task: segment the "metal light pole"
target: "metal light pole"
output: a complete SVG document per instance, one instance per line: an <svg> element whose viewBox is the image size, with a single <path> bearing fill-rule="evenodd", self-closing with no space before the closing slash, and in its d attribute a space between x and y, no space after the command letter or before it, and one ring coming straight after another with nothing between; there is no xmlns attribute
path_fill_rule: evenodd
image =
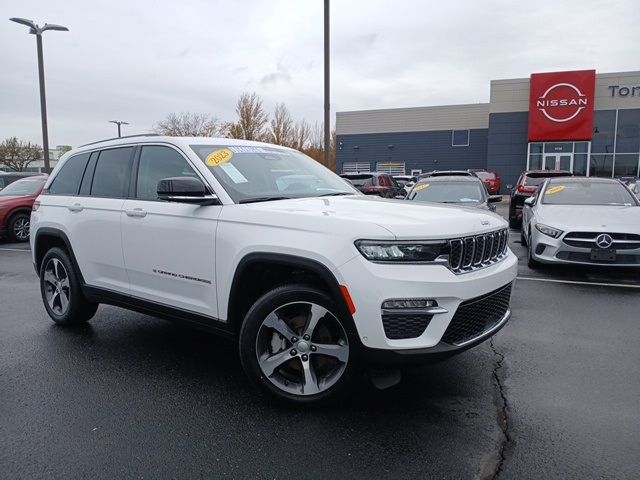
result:
<svg viewBox="0 0 640 480"><path fill-rule="evenodd" d="M129 123L125 121L112 120L107 123L113 123L117 125L118 137L119 139L121 136L121 125L129 125Z"/></svg>
<svg viewBox="0 0 640 480"><path fill-rule="evenodd" d="M40 27L32 21L27 19L14 17L9 20L30 27L29 33L36 35L40 93L41 113L43 144L44 168L45 173L51 173L49 154L48 132L46 106L44 71L43 58L42 33L48 30L64 31L68 31L68 28L60 25L45 23L43 27Z"/></svg>
<svg viewBox="0 0 640 480"><path fill-rule="evenodd" d="M324 163L326 167L329 167L330 159L330 138L331 134L330 129L330 55L329 19L330 21L329 8L330 0L324 0Z"/></svg>

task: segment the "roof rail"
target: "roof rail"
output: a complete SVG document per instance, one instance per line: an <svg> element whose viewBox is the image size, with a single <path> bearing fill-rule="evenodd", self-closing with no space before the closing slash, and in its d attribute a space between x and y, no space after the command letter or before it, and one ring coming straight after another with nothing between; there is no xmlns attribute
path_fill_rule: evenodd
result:
<svg viewBox="0 0 640 480"><path fill-rule="evenodd" d="M139 137L147 137L162 136L156 133L146 133L144 134L140 134L130 135L119 137L115 137L101 140L81 145L77 148L80 148L86 146L92 145L109 141L121 139Z"/></svg>

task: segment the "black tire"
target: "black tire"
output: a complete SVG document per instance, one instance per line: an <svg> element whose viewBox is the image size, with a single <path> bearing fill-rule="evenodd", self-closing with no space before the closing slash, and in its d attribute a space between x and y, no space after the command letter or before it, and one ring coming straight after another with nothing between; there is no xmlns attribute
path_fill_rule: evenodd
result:
<svg viewBox="0 0 640 480"><path fill-rule="evenodd" d="M256 301L246 315L240 331L239 342L239 351L242 365L247 375L262 391L267 393L283 405L297 407L313 407L332 403L343 396L353 384L356 372L357 340L350 335L352 331L351 322L340 317L340 310L332 299L324 292L307 285L297 284L287 284L273 289L265 294ZM259 343L265 338L269 338L269 346L273 343L273 337L278 342L287 342L275 353L271 352L266 354L269 358L280 353L286 354L281 358L286 358L304 340L298 336L298 344L287 341L285 336L273 332L270 328L262 325L272 314L286 305L295 305L308 303L314 304L327 310L332 316L326 316L318 323L326 321L338 321L348 340L348 360L340 363L342 371L329 387L314 394L293 393L286 391L264 373L258 359ZM283 360L270 377L280 377L282 368L298 367L301 373L303 369L302 357ZM308 360L309 367L323 356L309 353ZM302 336L303 329L292 328L292 332ZM290 388L298 388L294 378L290 384ZM313 349L314 338L310 338L309 344ZM320 390L318 386L323 380L314 385ZM314 378L319 378L314 371ZM306 384L299 388L306 389ZM269 334L263 337L265 331Z"/></svg>
<svg viewBox="0 0 640 480"><path fill-rule="evenodd" d="M8 236L12 242L27 242L29 239L30 215L26 213L18 213L11 217L8 223Z"/></svg>
<svg viewBox="0 0 640 480"><path fill-rule="evenodd" d="M509 219L509 227L512 229L517 229L521 228L521 222L519 221L515 218L515 214L513 215L510 214Z"/></svg>
<svg viewBox="0 0 640 480"><path fill-rule="evenodd" d="M524 234L524 230L521 230L520 236L521 238L521 245L525 246L525 247L527 246L527 242L526 238Z"/></svg>
<svg viewBox="0 0 640 480"><path fill-rule="evenodd" d="M40 266L40 289L44 306L51 319L57 324L67 326L82 324L91 319L95 314L98 307L97 303L89 302L83 294L78 276L66 251L55 246L46 252ZM52 282L51 273L56 269L59 273L58 277L64 280L56 285ZM66 307L62 302L61 297L67 298ZM57 301L53 299L51 304L51 296L55 297L57 293Z"/></svg>

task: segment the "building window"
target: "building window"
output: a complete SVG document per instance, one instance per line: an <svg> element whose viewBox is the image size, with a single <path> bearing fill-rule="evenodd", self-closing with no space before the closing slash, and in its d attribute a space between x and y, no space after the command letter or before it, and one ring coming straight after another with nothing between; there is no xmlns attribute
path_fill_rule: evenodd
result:
<svg viewBox="0 0 640 480"><path fill-rule="evenodd" d="M378 162L376 166L376 171L381 172L387 173L391 175L405 175L405 162Z"/></svg>
<svg viewBox="0 0 640 480"><path fill-rule="evenodd" d="M638 154L616 154L615 158L614 167L614 177L636 177L638 174Z"/></svg>
<svg viewBox="0 0 640 480"><path fill-rule="evenodd" d="M590 176L597 177L606 177L611 178L613 173L613 155L593 155L592 153L590 161Z"/></svg>
<svg viewBox="0 0 640 480"><path fill-rule="evenodd" d="M640 152L640 109L631 109L629 110L619 110L618 113L617 127L616 148L616 153L636 153Z"/></svg>
<svg viewBox="0 0 640 480"><path fill-rule="evenodd" d="M342 173L351 173L370 172L370 162L343 162Z"/></svg>
<svg viewBox="0 0 640 480"><path fill-rule="evenodd" d="M467 130L452 130L452 146L469 146L470 140L470 132L467 128Z"/></svg>
<svg viewBox="0 0 640 480"><path fill-rule="evenodd" d="M616 110L603 110L594 112L594 125L591 149L591 153L613 153L614 151L615 128L616 118Z"/></svg>

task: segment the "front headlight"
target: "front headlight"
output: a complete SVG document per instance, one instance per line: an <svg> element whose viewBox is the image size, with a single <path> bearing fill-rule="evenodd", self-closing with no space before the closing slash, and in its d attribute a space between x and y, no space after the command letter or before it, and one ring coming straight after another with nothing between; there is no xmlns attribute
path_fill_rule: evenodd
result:
<svg viewBox="0 0 640 480"><path fill-rule="evenodd" d="M553 238L558 238L562 235L563 231L543 224L537 223L536 225L535 223L535 228L540 232L544 234Z"/></svg>
<svg viewBox="0 0 640 480"><path fill-rule="evenodd" d="M426 242L390 242L367 240L360 240L355 242L356 247L364 257L371 261L380 262L434 262L439 256L448 254L448 244L444 242L424 243Z"/></svg>

